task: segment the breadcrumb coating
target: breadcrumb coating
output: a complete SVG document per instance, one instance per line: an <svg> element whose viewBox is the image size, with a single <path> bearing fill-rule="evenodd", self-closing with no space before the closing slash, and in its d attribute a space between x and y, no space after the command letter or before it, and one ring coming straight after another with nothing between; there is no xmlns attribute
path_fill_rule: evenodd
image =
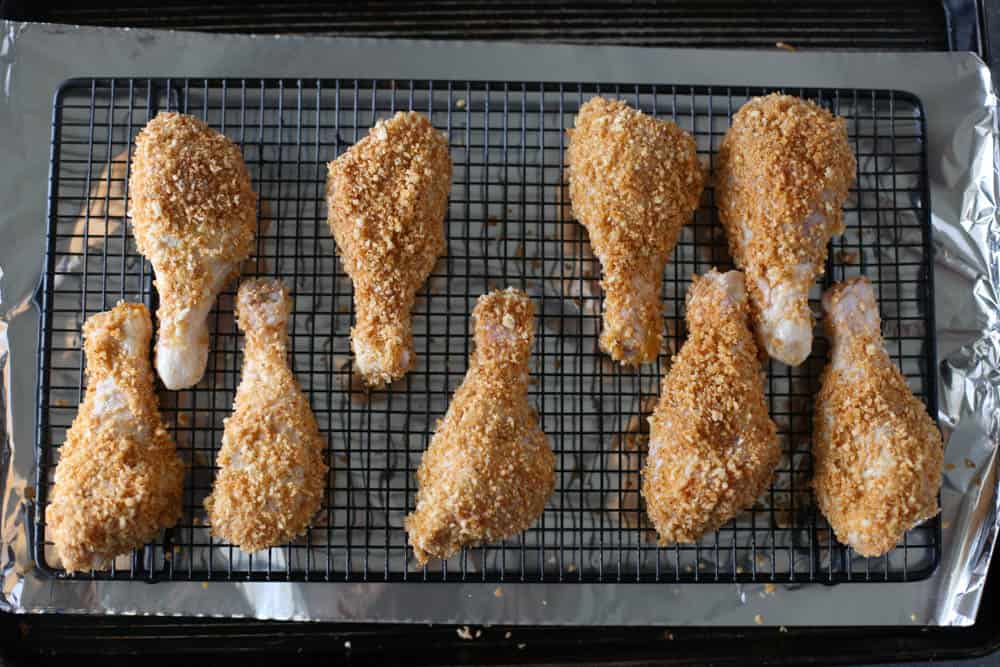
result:
<svg viewBox="0 0 1000 667"><path fill-rule="evenodd" d="M410 314L416 293L446 249L444 222L453 169L446 135L436 130L425 116L415 112L399 112L392 119L379 121L367 136L330 164L327 185L328 221L347 274L353 280L356 317L350 340L359 372L369 385L378 386L401 378L415 361Z"/></svg>
<svg viewBox="0 0 1000 667"><path fill-rule="evenodd" d="M893 548L907 530L938 513L937 497L942 475L943 445L940 431L884 349L876 300L870 283L864 278L854 278L830 288L824 296L824 328L832 343L831 358L821 378L821 389L816 401L813 448L815 475L813 484L820 509L831 525L838 539L865 557L881 556Z"/></svg>
<svg viewBox="0 0 1000 667"><path fill-rule="evenodd" d="M152 327L148 311L144 305L120 302L114 309L89 317L83 327L87 373L87 391L60 450L53 490L46 512L47 528L64 567L68 572L106 568L115 557L140 547L154 538L160 530L172 526L180 519L184 466L160 415L153 387L153 375L148 356Z"/></svg>
<svg viewBox="0 0 1000 667"><path fill-rule="evenodd" d="M239 147L198 118L173 112L161 112L145 126L136 139L129 187L130 211L137 248L153 265L159 297L157 355L157 368L167 388L179 389L196 384L204 372L208 348L207 315L219 291L231 280L254 247L257 198Z"/></svg>
<svg viewBox="0 0 1000 667"><path fill-rule="evenodd" d="M715 184L719 214L736 265L746 273L752 313L761 344L773 357L796 366L808 356L812 338L812 316L808 306L808 290L823 272L830 238L844 231L842 208L855 177L856 161L849 144L845 121L810 101L777 93L749 100L734 116L732 126L726 133L717 156Z"/></svg>
<svg viewBox="0 0 1000 667"><path fill-rule="evenodd" d="M546 435L539 426L537 415L527 401L528 365L534 338L534 306L526 293L510 288L481 296L474 310L476 347L466 377L452 399L445 417L440 422L419 467L416 509L406 518L405 527L418 564L423 564L432 558L448 559L463 546L502 541L526 529L538 518L553 490L555 459Z"/></svg>
<svg viewBox="0 0 1000 667"><path fill-rule="evenodd" d="M781 455L775 424L769 416L764 393L764 378L750 325L743 275L736 271L720 274L713 269L693 283L687 294L688 337L663 381L660 401L651 418L649 453L643 475L642 493L661 544L693 542L709 531L715 530L752 504L766 490Z"/></svg>
<svg viewBox="0 0 1000 667"><path fill-rule="evenodd" d="M605 292L603 324L600 345L614 360L633 365L652 362L659 353L663 329L661 287L663 269L677 242L683 225L689 222L698 204L705 180L693 137L672 122L654 119L620 101L595 97L581 106L570 134L567 155L570 196L575 217L586 227L592 247L602 266L602 286Z"/></svg>
<svg viewBox="0 0 1000 667"><path fill-rule="evenodd" d="M218 458L219 469L212 492L205 502L213 534L251 553L287 542L302 534L322 504L328 466L324 461L324 441L309 403L287 363L288 342L287 325L292 306L287 290L279 280L257 279L242 282L237 297L238 325L245 335L243 371L232 414L225 422L222 445Z"/></svg>

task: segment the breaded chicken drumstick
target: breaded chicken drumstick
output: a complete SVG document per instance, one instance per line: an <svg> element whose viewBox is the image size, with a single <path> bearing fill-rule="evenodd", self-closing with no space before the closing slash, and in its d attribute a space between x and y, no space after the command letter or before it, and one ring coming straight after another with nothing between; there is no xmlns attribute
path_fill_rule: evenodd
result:
<svg viewBox="0 0 1000 667"><path fill-rule="evenodd" d="M60 450L53 491L46 513L47 527L64 567L68 572L104 568L116 557L151 541L161 529L173 526L180 517L184 466L159 413L148 352L153 329L147 308L139 304L119 303L114 309L89 317L83 327L87 373L87 392Z"/></svg>
<svg viewBox="0 0 1000 667"><path fill-rule="evenodd" d="M907 530L938 513L937 495L941 485L943 450L941 434L922 402L913 395L904 377L886 353L880 331L879 311L871 285L865 278L854 278L830 288L823 297L824 328L832 344L830 360L822 376L815 409L813 451L815 470L814 487L819 507L829 521L838 539L866 557L879 556L893 548Z"/></svg>
<svg viewBox="0 0 1000 667"><path fill-rule="evenodd" d="M405 526L418 563L422 564L433 558L450 558L464 545L496 542L510 537L529 527L540 515L554 487L554 458L546 434L541 430L536 413L527 401L528 365L534 338L534 307L526 294L510 288L481 296L474 310L476 347L468 371L424 455L417 474L419 486L415 510L406 519Z"/></svg>
<svg viewBox="0 0 1000 667"><path fill-rule="evenodd" d="M219 470L212 493L205 501L213 534L250 553L289 541L303 533L321 505L328 468L323 458L324 442L309 403L287 363L288 343L287 325L292 305L287 291L279 280L257 279L242 282L237 297L238 325L245 335L242 376L235 398L233 413L226 421L218 460Z"/></svg>
<svg viewBox="0 0 1000 667"><path fill-rule="evenodd" d="M208 315L218 293L238 272L239 266L252 252L256 223L256 197L240 150L234 143L192 116L162 111L137 135L129 185L130 211L137 248L153 265L159 299L156 368L167 389L181 389L195 385L204 373L209 348Z"/></svg>
<svg viewBox="0 0 1000 667"><path fill-rule="evenodd" d="M416 360L412 337L411 311L417 292L446 248L444 222L452 171L447 136L434 129L427 117L415 112L398 112L392 119L379 121L368 135L330 164L327 185L328 221L347 274L353 280L356 320L350 339L357 369L368 384L376 387L401 378Z"/></svg>
<svg viewBox="0 0 1000 667"><path fill-rule="evenodd" d="M663 269L679 238L682 226L689 222L698 205L703 186L703 172L697 158L695 140L671 121L654 119L620 102L594 97L579 109L567 151L569 190L575 217L587 229L592 247L602 266L602 286L605 292L601 348L616 360L632 366L653 361L659 353L663 327L661 288Z"/></svg>
<svg viewBox="0 0 1000 667"><path fill-rule="evenodd" d="M731 253L738 267L745 272L757 337L770 356L794 367L802 363L811 352L813 320L808 301L809 290L823 272L830 238L843 232L842 208L855 177L856 161L849 144L845 121L813 103L796 97L774 94L750 100L736 113L719 150L715 182L720 220L726 231Z"/></svg>
<svg viewBox="0 0 1000 667"><path fill-rule="evenodd" d="M774 422L770 419L764 393L764 378L750 325L743 273L732 271L721 274L712 270L694 282L688 291L686 316L689 335L663 381L660 400L650 420L650 444L641 487L648 513L663 545L697 540L705 533L718 528L755 502L768 486L781 454Z"/></svg>

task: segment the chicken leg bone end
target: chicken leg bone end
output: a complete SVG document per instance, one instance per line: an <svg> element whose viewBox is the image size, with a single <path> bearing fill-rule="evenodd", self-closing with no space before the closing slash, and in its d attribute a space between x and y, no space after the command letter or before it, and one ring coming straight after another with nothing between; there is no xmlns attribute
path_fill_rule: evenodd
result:
<svg viewBox="0 0 1000 667"><path fill-rule="evenodd" d="M624 365L638 365L653 361L659 353L662 339L663 312L659 276L652 272L636 273L629 278L625 275L606 272L602 285L605 290L605 300L602 331L600 338L601 349Z"/></svg>
<svg viewBox="0 0 1000 667"><path fill-rule="evenodd" d="M397 322L392 324L384 323L367 324L361 322L351 330L351 347L355 357L355 362L358 372L369 386L379 386L390 383L402 377L410 368L415 358L412 339L412 332L409 325Z"/></svg>
<svg viewBox="0 0 1000 667"><path fill-rule="evenodd" d="M757 324L757 335L769 356L791 366L797 366L804 362L811 352L813 337L813 320L808 301L808 292L814 278L811 266L803 265L792 268L791 276L784 277L773 286L764 277L757 281L758 292L754 294L759 301Z"/></svg>
<svg viewBox="0 0 1000 667"><path fill-rule="evenodd" d="M168 339L160 338L156 346L156 365L157 371L166 388L172 390L178 390L190 387L198 383L203 375L207 362L209 347L209 334L206 321L191 324L183 330L183 335L176 335Z"/></svg>

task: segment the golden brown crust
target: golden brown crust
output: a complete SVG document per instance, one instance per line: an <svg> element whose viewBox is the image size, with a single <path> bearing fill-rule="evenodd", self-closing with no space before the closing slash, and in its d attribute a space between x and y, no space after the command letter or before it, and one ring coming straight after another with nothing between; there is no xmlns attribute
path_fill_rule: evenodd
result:
<svg viewBox="0 0 1000 667"><path fill-rule="evenodd" d="M406 518L405 526L418 563L422 564L433 558L449 558L465 545L496 542L510 537L530 526L539 517L554 487L554 457L546 435L539 426L537 415L527 402L528 362L534 338L534 307L525 293L510 288L481 296L474 311L476 348L466 377L455 394L425 454L417 474L419 486L415 511Z"/></svg>
<svg viewBox="0 0 1000 667"><path fill-rule="evenodd" d="M748 327L748 308L740 273L719 274L713 270L701 278L696 278L688 293L687 319L689 335L663 381L660 401L651 419L650 450L643 476L642 492L661 544L695 541L749 507L767 487L781 454L774 422L770 419L764 393L764 380L753 336Z"/></svg>
<svg viewBox="0 0 1000 667"><path fill-rule="evenodd" d="M881 556L894 547L908 529L938 512L937 495L941 485L943 446L941 433L921 401L914 396L901 372L889 359L878 331L878 313L864 313L875 319L873 330L840 332L829 314L848 290L859 288L869 290L870 299L860 302L858 316L867 308L878 309L866 278L854 278L831 288L823 299L828 313L823 325L837 348L833 354L841 356L842 364L830 363L823 372L814 421L813 457L815 470L814 487L819 507L830 523L840 541L853 547L863 557Z"/></svg>
<svg viewBox="0 0 1000 667"><path fill-rule="evenodd" d="M239 147L199 119L175 112L161 112L143 128L136 138L129 188L130 211L137 248L154 264L161 298L157 317L161 320L160 339L175 337L173 328L187 309L195 307L199 299L214 298L209 264L230 266L232 272L252 252L256 225L256 196Z"/></svg>
<svg viewBox="0 0 1000 667"><path fill-rule="evenodd" d="M775 93L770 95L751 99L738 110L722 142L716 161L715 186L720 220L726 231L730 250L737 266L746 272L753 317L759 321L760 311L768 299L761 292L760 281L764 279L772 286L803 279L811 283L822 273L830 237L843 232L843 205L855 177L856 161L849 144L845 121L814 103L797 97ZM786 317L810 317L807 307L788 309ZM810 267L810 275L795 274L798 265ZM815 224L804 224L811 213L818 213Z"/></svg>
<svg viewBox="0 0 1000 667"><path fill-rule="evenodd" d="M86 395L60 449L51 499L46 511L47 528L64 567L68 572L106 567L115 557L150 542L161 529L174 525L180 517L184 466L159 413L148 356L151 333L150 315L144 305L120 302L113 310L91 316L83 326L88 383Z"/></svg>
<svg viewBox="0 0 1000 667"><path fill-rule="evenodd" d="M243 376L235 399L233 413L226 421L221 449L218 458L219 471L211 495L205 499L213 534L250 553L290 541L303 533L322 503L328 467L323 459L324 441L308 401L287 364L287 321L291 308L290 296L280 281L259 279L242 282L238 295L238 323L246 335Z"/></svg>
<svg viewBox="0 0 1000 667"><path fill-rule="evenodd" d="M662 334L661 282L663 269L677 242L683 225L689 222L698 205L705 175L698 161L695 142L689 134L670 121L654 119L620 101L594 97L580 108L570 137L567 158L572 207L575 217L586 227L593 248L602 265L602 286L606 293L601 348L622 363L637 364L653 361L659 353Z"/></svg>
<svg viewBox="0 0 1000 667"><path fill-rule="evenodd" d="M361 373L369 384L378 386L402 377L415 361L410 315L415 295L446 248L444 225L452 168L447 137L433 128L428 118L416 112L398 112L392 119L379 121L368 135L330 165L327 185L328 221L345 269L353 281L357 320L352 332L352 344Z"/></svg>

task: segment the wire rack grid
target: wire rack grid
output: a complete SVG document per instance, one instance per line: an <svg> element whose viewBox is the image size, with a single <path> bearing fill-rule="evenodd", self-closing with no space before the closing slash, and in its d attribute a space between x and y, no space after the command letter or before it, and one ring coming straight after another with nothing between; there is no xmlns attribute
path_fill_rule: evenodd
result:
<svg viewBox="0 0 1000 667"><path fill-rule="evenodd" d="M666 360L684 342L683 299L692 274L730 265L710 186L664 273L665 343L659 362L631 371L612 364L597 348L601 306L598 266L566 200L563 162L567 129L580 105L593 94L614 96L692 131L708 169L733 114L745 100L769 88L388 80L240 80L77 79L65 82L54 100L47 257L37 301L41 310L34 549L38 566L54 576L89 579L194 580L589 582L782 582L905 581L928 577L939 559L941 535L937 518L908 532L897 548L881 559L864 559L837 543L811 498L810 417L827 346L819 337L810 361L795 370L773 362L767 369L767 394L785 451L772 486L752 508L697 543L658 547L643 513L638 481L646 442L645 417L653 406ZM330 469L325 506L303 539L250 556L210 535L202 502L211 485L222 429L240 376L240 340L232 318L235 283L222 294L212 314L212 350L204 380L191 390L160 393L162 410L189 468L182 521L155 542L117 560L108 571L66 575L46 535L45 508L62 442L86 387L79 329L85 318L123 299L156 305L151 269L135 248L126 216L130 149L138 130L161 109L195 114L240 144L260 198L256 257L242 273L282 277L294 293L290 360L327 438ZM466 370L470 350L469 315L476 296L506 284L526 289L536 300L539 316L530 395L557 455L556 490L538 524L506 543L469 548L450 560L418 568L409 555L401 520L414 507L415 472L435 425ZM349 332L353 316L350 283L339 265L325 219L325 165L366 134L375 121L405 108L420 111L449 136L455 170L447 219L448 251L421 292L413 315L418 364L402 381L366 394L352 377ZM845 208L847 232L833 242L823 287L853 274L871 277L880 298L887 347L916 392L936 415L934 340L924 118L919 101L908 94L887 91L790 89L845 116L858 161L858 179Z"/></svg>

